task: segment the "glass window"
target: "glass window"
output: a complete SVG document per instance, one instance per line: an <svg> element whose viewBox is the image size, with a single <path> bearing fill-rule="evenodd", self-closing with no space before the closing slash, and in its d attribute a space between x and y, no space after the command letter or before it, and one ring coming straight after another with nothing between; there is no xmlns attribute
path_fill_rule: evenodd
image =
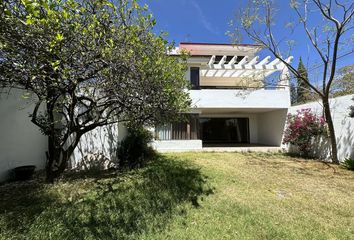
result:
<svg viewBox="0 0 354 240"><path fill-rule="evenodd" d="M200 133L203 143L249 143L249 127L248 118L200 118Z"/></svg>
<svg viewBox="0 0 354 240"><path fill-rule="evenodd" d="M199 84L200 78L199 67L191 67L190 70L190 79L192 87L192 89L199 89Z"/></svg>

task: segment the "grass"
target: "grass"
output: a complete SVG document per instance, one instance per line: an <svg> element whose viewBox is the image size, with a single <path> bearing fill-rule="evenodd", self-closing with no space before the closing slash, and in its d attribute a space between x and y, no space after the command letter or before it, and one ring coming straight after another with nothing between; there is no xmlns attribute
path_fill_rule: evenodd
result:
<svg viewBox="0 0 354 240"><path fill-rule="evenodd" d="M11 184L0 186L0 239L158 239L311 239L354 239L354 173L339 167L315 161L298 159L278 154L254 153L181 153L164 155L144 168L123 173L105 172L100 174L67 176L54 186L34 182L25 184Z"/></svg>

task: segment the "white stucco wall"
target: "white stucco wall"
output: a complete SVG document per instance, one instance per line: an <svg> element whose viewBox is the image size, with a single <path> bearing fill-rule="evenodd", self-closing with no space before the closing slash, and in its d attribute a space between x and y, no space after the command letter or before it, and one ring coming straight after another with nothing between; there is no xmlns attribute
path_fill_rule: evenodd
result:
<svg viewBox="0 0 354 240"><path fill-rule="evenodd" d="M339 160L343 160L346 158L350 157L354 158L354 118L351 118L348 116L349 112L349 106L353 105L354 103L352 99L354 95L348 95L330 99L330 104L332 115L336 136L338 149L338 156ZM330 154L329 140L325 139L316 139L314 142L314 150L317 155L324 158L328 158ZM313 111L322 116L322 105L320 101L300 105L289 108L289 113L294 114L298 110L309 108Z"/></svg>
<svg viewBox="0 0 354 240"><path fill-rule="evenodd" d="M290 105L290 95L289 90L285 89L276 89L272 90L264 89L252 90L248 91L246 90L224 89L202 89L200 90L191 90L189 91L192 102L192 106L196 108L236 108L240 109L244 108L248 109L257 108L268 108L275 109L288 108Z"/></svg>
<svg viewBox="0 0 354 240"><path fill-rule="evenodd" d="M34 125L30 120L29 115L32 111L33 105L27 103L22 97L22 91L12 90L9 95L3 93L0 97L0 182L8 179L10 171L17 166L30 165L35 165L37 170L44 168L46 159L45 153L47 150L47 138L41 134L37 126Z"/></svg>
<svg viewBox="0 0 354 240"><path fill-rule="evenodd" d="M80 141L71 158L71 166L74 168L82 166L83 163L87 165L84 167L90 168L89 164L91 164L90 160L101 161L107 162L108 161L113 162L118 159L116 159L116 152L118 144L121 140L123 140L127 133L127 129L125 128L124 124L120 123L118 124L114 124L97 128L85 134L81 137ZM84 162L82 162L82 158L86 158Z"/></svg>
<svg viewBox="0 0 354 240"><path fill-rule="evenodd" d="M7 180L12 169L18 166L29 165L35 165L37 170L45 168L47 145L47 137L41 134L40 130L30 120L29 115L33 109L33 104L29 104L22 96L24 92L16 90L12 90L9 95L6 94L0 95L0 182ZM126 136L126 129L123 124L116 124L110 126L100 127L88 133L83 136L71 159L71 166L74 167L81 161L83 157L89 157L93 160L92 156L99 155L106 159L115 160L117 143Z"/></svg>
<svg viewBox="0 0 354 240"><path fill-rule="evenodd" d="M282 138L286 120L287 113L287 109L282 109L284 110L276 110L258 114L258 143L260 144L276 146L281 146Z"/></svg>

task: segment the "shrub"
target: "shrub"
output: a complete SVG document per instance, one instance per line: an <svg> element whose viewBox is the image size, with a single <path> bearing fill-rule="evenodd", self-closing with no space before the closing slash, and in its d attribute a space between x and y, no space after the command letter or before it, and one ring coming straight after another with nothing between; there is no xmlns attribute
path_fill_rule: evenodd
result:
<svg viewBox="0 0 354 240"><path fill-rule="evenodd" d="M343 161L342 166L349 170L354 171L354 159L348 158L347 158Z"/></svg>
<svg viewBox="0 0 354 240"><path fill-rule="evenodd" d="M292 144L298 147L299 153L301 156L308 157L311 149L311 142L314 137L321 135L325 135L326 131L326 123L324 117L319 117L315 114L311 112L311 109L301 109L303 110L298 110L296 114L289 114L287 118L287 126L284 135L283 144Z"/></svg>
<svg viewBox="0 0 354 240"><path fill-rule="evenodd" d="M157 153L155 151L149 144L153 138L151 133L147 130L142 127L128 129L128 135L120 143L117 150L118 166L124 168L130 168L139 167L145 164L149 160L155 157Z"/></svg>

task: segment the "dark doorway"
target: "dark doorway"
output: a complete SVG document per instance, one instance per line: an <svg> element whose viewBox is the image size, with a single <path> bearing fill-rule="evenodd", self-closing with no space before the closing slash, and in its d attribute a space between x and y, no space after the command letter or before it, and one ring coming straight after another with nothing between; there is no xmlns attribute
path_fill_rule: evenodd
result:
<svg viewBox="0 0 354 240"><path fill-rule="evenodd" d="M245 143L249 143L249 118L200 118L200 137L204 144L228 144Z"/></svg>

